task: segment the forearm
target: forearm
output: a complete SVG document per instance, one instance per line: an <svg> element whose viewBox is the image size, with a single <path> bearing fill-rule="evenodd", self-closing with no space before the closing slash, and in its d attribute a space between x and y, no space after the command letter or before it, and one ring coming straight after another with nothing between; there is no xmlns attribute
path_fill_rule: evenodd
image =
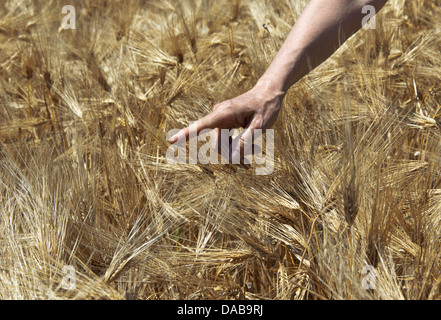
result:
<svg viewBox="0 0 441 320"><path fill-rule="evenodd" d="M170 139L173 144L180 139L186 139L190 136L190 132L199 132L204 129L226 129L242 127L246 129L235 139L239 139L240 150L244 150L245 137L250 135L253 130L270 128L275 122L287 90L309 72L323 62L330 56L351 36L362 27L362 21L365 16L362 11L363 6L370 5L374 6L377 13L388 0L311 0L293 28L268 69L252 89L239 96L216 105L211 113L181 131ZM219 130L217 130L215 135L219 135Z"/></svg>
<svg viewBox="0 0 441 320"><path fill-rule="evenodd" d="M276 92L283 94L293 85L303 77L327 59L350 37L362 27L362 21L366 14L362 13L363 6L370 5L374 6L377 12L383 7L387 0L311 0L294 26L268 69L258 82L258 85L262 85Z"/></svg>

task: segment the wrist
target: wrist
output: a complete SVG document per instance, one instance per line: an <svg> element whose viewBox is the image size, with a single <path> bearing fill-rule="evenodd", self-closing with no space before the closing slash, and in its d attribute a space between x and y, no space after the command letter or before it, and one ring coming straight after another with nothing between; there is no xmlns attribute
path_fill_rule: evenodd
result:
<svg viewBox="0 0 441 320"><path fill-rule="evenodd" d="M279 99L283 99L286 94L286 90L283 85L283 84L278 81L278 77L274 76L263 75L257 82L252 90L256 90L268 100Z"/></svg>

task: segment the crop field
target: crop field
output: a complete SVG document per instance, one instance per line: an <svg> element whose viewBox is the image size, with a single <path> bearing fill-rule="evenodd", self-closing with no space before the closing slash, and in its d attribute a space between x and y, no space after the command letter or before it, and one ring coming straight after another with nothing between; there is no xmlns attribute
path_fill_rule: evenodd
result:
<svg viewBox="0 0 441 320"><path fill-rule="evenodd" d="M0 299L116 299L171 300L183 299L240 300L441 299L441 0L390 0L377 15L374 28L360 30L326 61L289 89L274 128L274 167L270 175L256 175L255 170L232 164L174 164L167 161L168 131L182 128L210 112L214 105L248 91L264 73L308 1L304 0L103 0L89 1L1 0L0 13Z"/></svg>

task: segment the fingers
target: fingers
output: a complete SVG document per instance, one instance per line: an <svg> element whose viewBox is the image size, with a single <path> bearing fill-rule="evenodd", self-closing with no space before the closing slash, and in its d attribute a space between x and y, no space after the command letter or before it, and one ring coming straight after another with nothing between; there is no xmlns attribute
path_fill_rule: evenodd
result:
<svg viewBox="0 0 441 320"><path fill-rule="evenodd" d="M261 151L259 147L253 144L254 131L261 128L262 122L259 118L252 116L245 120L237 121L242 118L246 119L243 114L238 118L228 102L214 106L213 112L186 127L167 140L172 143L179 141L186 141L195 137L203 130L208 129L213 129L210 134L210 143L212 150L217 150L225 161L229 163L242 165L251 164L247 157ZM234 131L230 130L241 126L245 127L236 138L232 138ZM221 129L229 129L225 131Z"/></svg>
<svg viewBox="0 0 441 320"><path fill-rule="evenodd" d="M201 130L208 129L212 129L216 128L221 127L223 119L223 115L217 112L213 112L193 123L189 126L181 130L176 134L169 139L169 142L174 143L180 139L187 140L191 134L197 135Z"/></svg>
<svg viewBox="0 0 441 320"><path fill-rule="evenodd" d="M260 147L254 144L253 145L255 130L260 129L260 125L261 121L253 119L251 122L231 143L230 160L233 164L250 164L251 162L247 157L256 153L262 152L261 151Z"/></svg>
<svg viewBox="0 0 441 320"><path fill-rule="evenodd" d="M252 130L249 126L241 132L232 142L230 148L231 152L230 153L230 159L231 163L236 164L240 164L242 158L246 155L252 154Z"/></svg>

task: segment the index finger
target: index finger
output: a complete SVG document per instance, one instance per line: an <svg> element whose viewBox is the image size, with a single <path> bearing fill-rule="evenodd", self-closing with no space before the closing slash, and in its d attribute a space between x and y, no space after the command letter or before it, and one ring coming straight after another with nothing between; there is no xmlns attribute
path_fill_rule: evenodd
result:
<svg viewBox="0 0 441 320"><path fill-rule="evenodd" d="M205 129L213 129L219 127L222 119L220 118L218 113L213 112L194 122L189 126L181 130L176 134L169 139L169 142L174 143L179 140L182 139L188 140L190 133L197 135L201 131Z"/></svg>

